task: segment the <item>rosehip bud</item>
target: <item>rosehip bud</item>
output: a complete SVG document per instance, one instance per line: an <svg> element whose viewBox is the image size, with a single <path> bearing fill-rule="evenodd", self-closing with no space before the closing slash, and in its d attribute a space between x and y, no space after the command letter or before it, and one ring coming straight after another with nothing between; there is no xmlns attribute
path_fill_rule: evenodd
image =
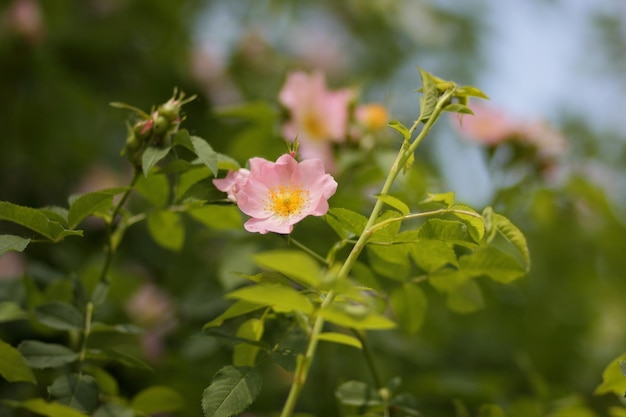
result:
<svg viewBox="0 0 626 417"><path fill-rule="evenodd" d="M140 140L137 136L134 131L129 131L129 133L126 140L126 146L129 150L133 150L137 149L141 145L141 141Z"/></svg>
<svg viewBox="0 0 626 417"><path fill-rule="evenodd" d="M134 125L133 131L137 138L141 140L145 139L150 136L150 132L154 124L154 119L149 119L145 120L139 122Z"/></svg>
<svg viewBox="0 0 626 417"><path fill-rule="evenodd" d="M158 113L162 116L171 121L172 121L178 118L180 113L181 105L180 100L170 99L166 103L162 104L158 107Z"/></svg>
<svg viewBox="0 0 626 417"><path fill-rule="evenodd" d="M158 114L158 116L154 119L153 130L154 134L157 135L161 135L165 133L169 129L170 125L170 120L160 114Z"/></svg>

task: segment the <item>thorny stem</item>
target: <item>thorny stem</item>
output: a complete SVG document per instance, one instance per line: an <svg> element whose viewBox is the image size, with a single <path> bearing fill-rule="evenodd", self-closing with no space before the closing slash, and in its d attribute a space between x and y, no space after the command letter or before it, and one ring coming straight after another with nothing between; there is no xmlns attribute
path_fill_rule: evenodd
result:
<svg viewBox="0 0 626 417"><path fill-rule="evenodd" d="M304 356L299 356L297 365L294 374L294 378L286 401L283 407L280 417L288 417L292 416L298 398L303 388L319 342L319 336L322 331L325 321L323 317L318 314L311 329L307 348ZM413 142L404 142L389 172L379 194L383 195L388 194L395 180L410 157L429 132L443 110L444 105L454 93L454 87L445 91L439 98L437 103L430 116ZM345 280L374 231L380 229L376 223L384 204L382 200L378 198L372 210L365 227L339 271L336 280L340 282ZM320 310L323 310L332 304L336 295L335 291L330 289L321 303ZM408 131L410 138L422 120L421 114Z"/></svg>

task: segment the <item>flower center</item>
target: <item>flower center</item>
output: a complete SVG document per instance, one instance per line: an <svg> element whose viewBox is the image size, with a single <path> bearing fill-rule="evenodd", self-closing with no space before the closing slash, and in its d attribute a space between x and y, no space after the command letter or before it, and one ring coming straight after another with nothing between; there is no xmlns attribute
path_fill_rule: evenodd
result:
<svg viewBox="0 0 626 417"><path fill-rule="evenodd" d="M311 137L313 139L322 141L328 139L326 129L323 122L316 114L308 113L304 119L304 127Z"/></svg>
<svg viewBox="0 0 626 417"><path fill-rule="evenodd" d="M270 211L281 217L288 217L292 215L300 213L308 200L308 191L304 190L299 186L289 185L280 185L268 191L268 200L266 208Z"/></svg>

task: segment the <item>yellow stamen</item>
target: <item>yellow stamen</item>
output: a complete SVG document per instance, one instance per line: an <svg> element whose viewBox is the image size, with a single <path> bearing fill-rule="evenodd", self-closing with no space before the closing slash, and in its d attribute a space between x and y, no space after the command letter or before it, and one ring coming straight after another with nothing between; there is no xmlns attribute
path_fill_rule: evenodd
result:
<svg viewBox="0 0 626 417"><path fill-rule="evenodd" d="M308 199L308 191L301 188L301 186L287 185L281 185L271 189L268 193L268 198L269 200L266 205L266 209L282 217L287 217L300 213L304 207Z"/></svg>
<svg viewBox="0 0 626 417"><path fill-rule="evenodd" d="M316 114L308 113L304 119L304 126L306 130L312 139L323 141L328 139L326 129L323 122Z"/></svg>

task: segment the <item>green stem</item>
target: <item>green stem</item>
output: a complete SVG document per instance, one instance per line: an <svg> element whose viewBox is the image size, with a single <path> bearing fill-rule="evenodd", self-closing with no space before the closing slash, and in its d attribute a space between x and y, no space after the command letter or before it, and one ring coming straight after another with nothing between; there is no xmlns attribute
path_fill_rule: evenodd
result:
<svg viewBox="0 0 626 417"><path fill-rule="evenodd" d="M104 283L109 283L108 274L115 251L112 240L113 233L115 229L115 220L121 209L126 202L133 188L142 173L139 169L135 169L133 175L129 188L125 191L117 205L115 206L110 219L106 227L106 255L102 270L101 270L99 282Z"/></svg>
<svg viewBox="0 0 626 417"><path fill-rule="evenodd" d="M375 364L373 356L367 340L365 334L353 329L352 332L359 340L361 342L362 350L364 356L375 385L378 390L384 387L384 384L382 379Z"/></svg>
<svg viewBox="0 0 626 417"><path fill-rule="evenodd" d="M86 306L84 327L80 353L79 354L78 362L82 373L82 365L85 361L87 350L87 344L88 338L91 332L92 321L94 305L90 300Z"/></svg>
<svg viewBox="0 0 626 417"><path fill-rule="evenodd" d="M108 272L110 268L115 251L112 239L113 233L115 230L115 221L122 207L123 207L141 174L140 170L135 169L129 188L124 193L121 198L112 211L111 217L106 227L106 253L105 258L100 275L99 284L109 284ZM78 361L80 369L85 360L87 351L87 343L91 332L93 316L95 306L93 301L88 301L85 308L85 318L81 346Z"/></svg>
<svg viewBox="0 0 626 417"><path fill-rule="evenodd" d="M319 342L319 336L322 331L325 320L318 314L315 319L309 338L307 349L304 356L300 356L294 374L294 379L280 417L290 417L293 413L299 396L303 388ZM415 139L408 147L406 141L398 153L383 185L380 194L385 196L389 192L402 167L427 135L434 123L441 113L443 106L454 93L454 88L444 92L440 97L432 113ZM338 273L337 282L346 279L372 234L374 226L385 203L379 198L374 205L363 232L359 237ZM321 304L320 311L330 306L336 296L334 291L330 290ZM409 137L413 134L422 119L421 114L409 130Z"/></svg>
<svg viewBox="0 0 626 417"><path fill-rule="evenodd" d="M288 242L292 244L313 257L319 261L323 264L328 266L328 260L318 254L314 251L295 239L289 235L287 235Z"/></svg>

